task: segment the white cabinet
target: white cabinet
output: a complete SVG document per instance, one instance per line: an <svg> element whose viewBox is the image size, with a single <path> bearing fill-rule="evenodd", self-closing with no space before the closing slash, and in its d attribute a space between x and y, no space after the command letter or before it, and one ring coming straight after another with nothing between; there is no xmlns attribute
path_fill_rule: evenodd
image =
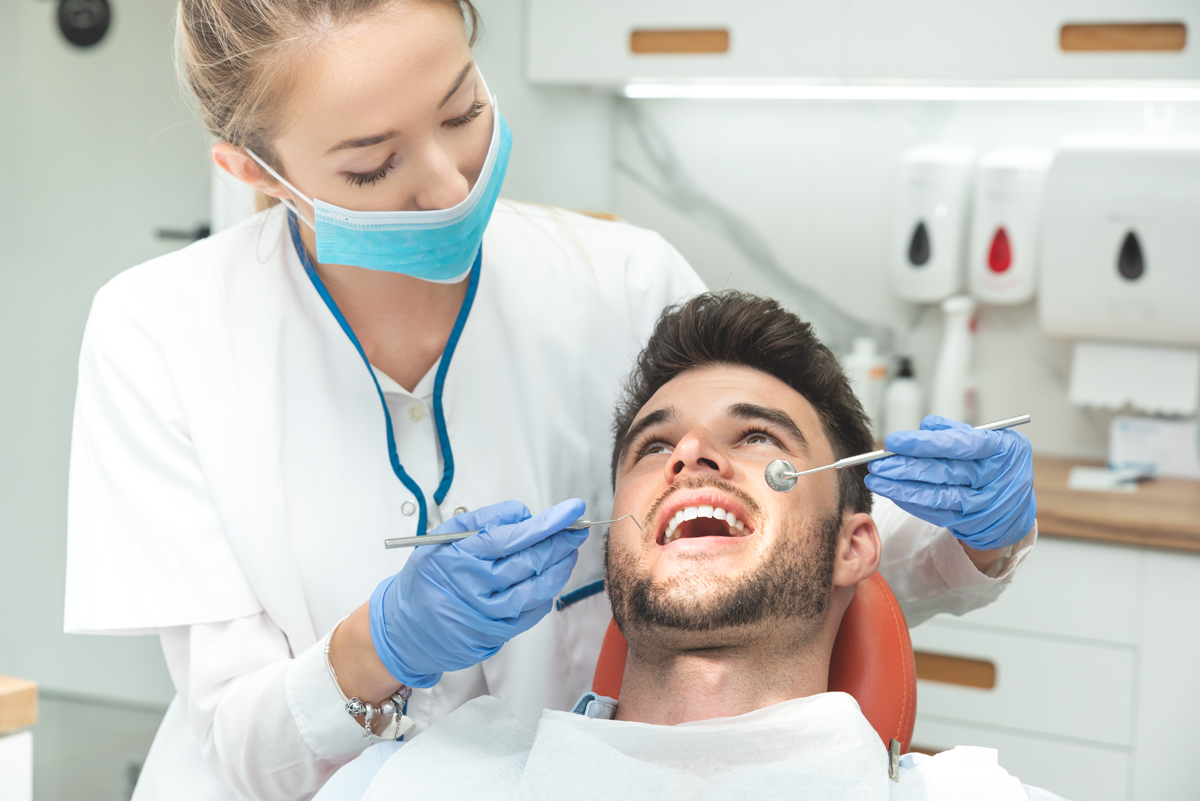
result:
<svg viewBox="0 0 1200 801"><path fill-rule="evenodd" d="M903 79L923 81L1017 81L1047 79L1200 79L1200 47L1191 39L1200 34L1200 4L1192 0L1007 0L1003 2L964 2L960 0L846 0L845 75L858 79ZM1162 23L1176 22L1185 24L1189 41L1182 51L1148 52L1065 52L1060 45L1062 26L1072 24Z"/></svg>
<svg viewBox="0 0 1200 801"><path fill-rule="evenodd" d="M529 0L527 73L533 82L615 86L645 78L776 79L839 81L994 82L1040 80L1200 79L1200 47L1191 39L1200 34L1200 4L1194 0L1010 0L1005 3L955 0L744 0L734 3L711 0ZM1150 35L1140 46L1176 48L1151 52L1064 52L1063 26L1173 24L1164 36ZM678 40L660 39L666 50L688 46L688 33L697 34L700 52L635 52L636 33L683 34ZM1087 27L1092 42L1114 35L1128 43L1129 33L1098 33ZM728 47L713 53L712 44L726 33Z"/></svg>
<svg viewBox="0 0 1200 801"><path fill-rule="evenodd" d="M749 0L733 3L715 0L609 0L606 4L576 0L530 0L528 71L532 81L550 83L620 85L639 77L681 77L702 75L747 78L775 75L835 76L840 70L842 10L838 2L769 2ZM634 53L634 32L728 34L726 52Z"/></svg>
<svg viewBox="0 0 1200 801"><path fill-rule="evenodd" d="M1000 764L1026 783L1041 786L1068 799L1150 800L1198 797L1189 752L1194 722L1200 715L1200 571L1200 555L1042 537L1013 585L991 606L959 618L940 616L912 631L916 651L988 662L995 666L995 684L989 689L922 680L918 684L918 713L913 747L935 751L964 744L998 748Z"/></svg>

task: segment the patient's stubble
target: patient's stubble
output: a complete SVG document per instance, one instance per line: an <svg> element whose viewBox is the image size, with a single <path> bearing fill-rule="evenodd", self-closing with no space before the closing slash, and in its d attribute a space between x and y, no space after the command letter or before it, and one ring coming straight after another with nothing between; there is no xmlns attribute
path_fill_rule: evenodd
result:
<svg viewBox="0 0 1200 801"><path fill-rule="evenodd" d="M639 553L618 552L610 540L606 545L607 589L616 621L635 651L646 634L662 646L667 639L676 646L708 647L715 643L709 634L728 634L736 640L739 630L749 637L788 630L790 639L814 637L822 628L830 606L835 548L842 523L838 515L804 521L792 516L777 522L765 520L763 530L772 529L773 543L756 568L736 577L722 575L698 558L695 571L657 583L639 567ZM752 504L743 492L717 479L687 482L692 487L714 487Z"/></svg>

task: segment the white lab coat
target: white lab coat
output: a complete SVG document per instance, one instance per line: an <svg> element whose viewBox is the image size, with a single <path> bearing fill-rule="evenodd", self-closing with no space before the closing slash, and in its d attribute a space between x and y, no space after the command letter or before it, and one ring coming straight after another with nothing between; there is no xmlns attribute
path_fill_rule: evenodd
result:
<svg viewBox="0 0 1200 801"><path fill-rule="evenodd" d="M332 772L367 746L326 673L320 641L338 620L364 602L378 582L401 569L411 550L384 550L383 538L417 534L413 498L389 467L383 411L368 369L312 285L292 242L283 210L277 207L216 236L122 273L97 293L82 346L70 472L65 629L70 632L159 633L177 691L138 783L137 799L309 798ZM432 419L434 366L411 394L381 375L401 462L426 495L433 526L456 512L517 498L536 511L570 496L586 499L589 516L606 516L611 506L609 421L619 385L664 306L704 288L680 255L654 232L543 207L501 202L486 232L478 291L448 369L442 403L456 469L450 491L439 507L431 498L445 462ZM548 708L567 709L588 687L609 613L605 594L583 593L477 667L445 676L435 688L415 692L408 710L420 730L480 694L498 695L529 726ZM964 612L995 599L1037 536L1032 533L992 578L977 573L951 535L881 502L876 514L884 539L884 570L914 623L938 611ZM565 595L602 579L602 530L585 544Z"/></svg>

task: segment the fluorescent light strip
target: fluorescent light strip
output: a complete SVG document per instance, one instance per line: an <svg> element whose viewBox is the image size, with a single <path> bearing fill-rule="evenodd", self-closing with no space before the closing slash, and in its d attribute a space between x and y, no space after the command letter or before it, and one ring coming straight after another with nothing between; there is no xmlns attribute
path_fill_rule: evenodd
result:
<svg viewBox="0 0 1200 801"><path fill-rule="evenodd" d="M1114 102L1200 102L1200 86L1160 87L1096 86L1062 87L942 86L779 84L630 83L623 88L625 97L640 99L789 100L890 101L989 101Z"/></svg>

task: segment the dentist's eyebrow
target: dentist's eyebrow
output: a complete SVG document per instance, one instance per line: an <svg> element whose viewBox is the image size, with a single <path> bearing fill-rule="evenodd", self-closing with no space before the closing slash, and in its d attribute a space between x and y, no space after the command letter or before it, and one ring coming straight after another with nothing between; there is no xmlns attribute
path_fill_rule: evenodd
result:
<svg viewBox="0 0 1200 801"><path fill-rule="evenodd" d="M458 76L455 82L439 104L438 109L442 108L460 88L468 73L474 65L473 60L465 66Z"/></svg>
<svg viewBox="0 0 1200 801"><path fill-rule="evenodd" d="M805 436L789 415L781 410L749 403L738 403L729 407L725 412L731 417L737 419L751 421L757 420L771 423L780 429L799 444L804 450L809 450L809 445Z"/></svg>
<svg viewBox="0 0 1200 801"><path fill-rule="evenodd" d="M674 407L666 407L650 413L634 424L629 429L622 437L617 450L620 455L618 466L624 462L631 444L645 431L650 428L676 419L677 413Z"/></svg>
<svg viewBox="0 0 1200 801"><path fill-rule="evenodd" d="M329 149L326 155L343 150L370 147L389 140L398 136L400 132L396 130L392 130L382 133L368 136L351 138L341 141Z"/></svg>

